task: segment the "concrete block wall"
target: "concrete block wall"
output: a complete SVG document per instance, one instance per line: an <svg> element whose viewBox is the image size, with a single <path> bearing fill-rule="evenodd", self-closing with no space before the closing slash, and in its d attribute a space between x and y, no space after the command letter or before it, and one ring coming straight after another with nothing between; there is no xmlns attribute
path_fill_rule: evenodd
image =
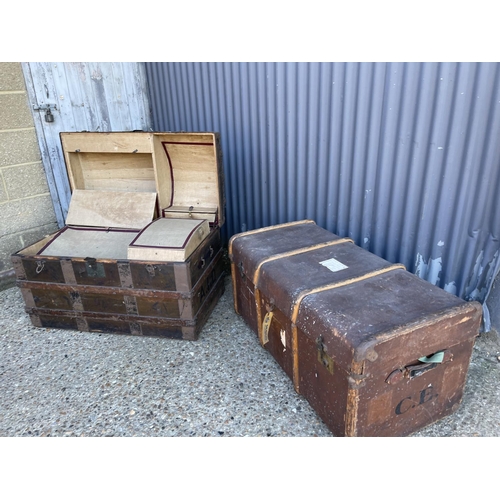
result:
<svg viewBox="0 0 500 500"><path fill-rule="evenodd" d="M0 62L0 290L14 285L15 279L10 258L11 254L35 242L58 229L56 218L45 175L33 120L30 109L21 64L17 62Z"/></svg>

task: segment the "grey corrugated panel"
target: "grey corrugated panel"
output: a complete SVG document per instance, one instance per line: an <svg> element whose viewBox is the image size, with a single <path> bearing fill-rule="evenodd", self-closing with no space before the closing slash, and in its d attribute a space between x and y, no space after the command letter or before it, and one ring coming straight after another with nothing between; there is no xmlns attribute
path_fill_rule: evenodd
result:
<svg viewBox="0 0 500 500"><path fill-rule="evenodd" d="M497 63L145 63L150 87L154 127L158 130L213 130L221 132L226 178L227 202L226 237L240 231L303 218L312 218L320 225L340 235L353 237L357 244L393 262L401 262L421 277L464 298L484 301L498 266L500 250L498 235L500 220L500 203L497 196L500 178L500 69Z"/></svg>

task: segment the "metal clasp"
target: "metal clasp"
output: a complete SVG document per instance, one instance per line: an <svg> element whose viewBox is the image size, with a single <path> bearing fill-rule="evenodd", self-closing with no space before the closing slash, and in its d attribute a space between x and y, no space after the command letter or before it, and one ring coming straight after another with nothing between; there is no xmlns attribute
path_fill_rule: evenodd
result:
<svg viewBox="0 0 500 500"><path fill-rule="evenodd" d="M41 105L33 105L33 109L36 111L45 111L45 122L50 123L54 122L54 116L52 113L52 109L57 110L57 105L55 104L43 104Z"/></svg>
<svg viewBox="0 0 500 500"><path fill-rule="evenodd" d="M103 263L97 262L96 258L87 257L85 259L84 258L87 276L91 277L104 278L106 275Z"/></svg>
<svg viewBox="0 0 500 500"><path fill-rule="evenodd" d="M318 360L332 375L334 370L334 363L331 357L326 353L322 335L320 335L316 341L318 352Z"/></svg>
<svg viewBox="0 0 500 500"><path fill-rule="evenodd" d="M241 277L244 278L245 276L245 271L243 265L243 264L240 260L240 262L237 266L239 270Z"/></svg>

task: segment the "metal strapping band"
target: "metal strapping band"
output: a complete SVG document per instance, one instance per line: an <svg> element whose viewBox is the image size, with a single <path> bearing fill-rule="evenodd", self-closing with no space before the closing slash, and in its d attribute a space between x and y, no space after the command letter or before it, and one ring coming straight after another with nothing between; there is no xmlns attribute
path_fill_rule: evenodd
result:
<svg viewBox="0 0 500 500"><path fill-rule="evenodd" d="M390 272L394 270L401 269L406 270L405 266L401 264L396 264L368 273L364 275L349 279L339 282L326 285L302 292L297 298L294 303L291 319L292 329L292 344L293 366L293 381L296 392L299 393L300 386L299 388L298 339L298 330L296 325L296 321L298 317L300 306L304 298L309 295L342 287Z"/></svg>
<svg viewBox="0 0 500 500"><path fill-rule="evenodd" d="M253 281L255 288L254 292L256 304L257 316L258 334L262 345L264 345L262 333L262 317L259 304L260 304L260 292L258 285L261 269L263 265L269 262L284 258L302 254L308 252L343 243L354 243L352 239L346 238L339 238L339 239L305 247L267 257L261 260L256 267L253 278Z"/></svg>

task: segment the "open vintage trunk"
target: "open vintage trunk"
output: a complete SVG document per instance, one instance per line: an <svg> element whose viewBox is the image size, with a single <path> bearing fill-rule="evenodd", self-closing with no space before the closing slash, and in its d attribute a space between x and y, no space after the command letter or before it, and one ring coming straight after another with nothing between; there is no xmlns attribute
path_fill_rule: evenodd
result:
<svg viewBox="0 0 500 500"><path fill-rule="evenodd" d="M401 264L392 264L357 246L349 238L341 238L317 226L313 221L305 220L233 235L229 243L229 256L231 261L235 309L258 334L261 344L269 351L292 380L296 391L304 396L336 436L405 436L455 411L461 401L474 341L478 333L482 310L480 303L464 301L406 271Z"/></svg>
<svg viewBox="0 0 500 500"><path fill-rule="evenodd" d="M224 184L219 134L213 133L183 133L127 132L93 133L60 133L72 194L65 228L12 255L12 261L28 312L35 326L195 339L223 291L224 283L220 228L224 221Z"/></svg>

